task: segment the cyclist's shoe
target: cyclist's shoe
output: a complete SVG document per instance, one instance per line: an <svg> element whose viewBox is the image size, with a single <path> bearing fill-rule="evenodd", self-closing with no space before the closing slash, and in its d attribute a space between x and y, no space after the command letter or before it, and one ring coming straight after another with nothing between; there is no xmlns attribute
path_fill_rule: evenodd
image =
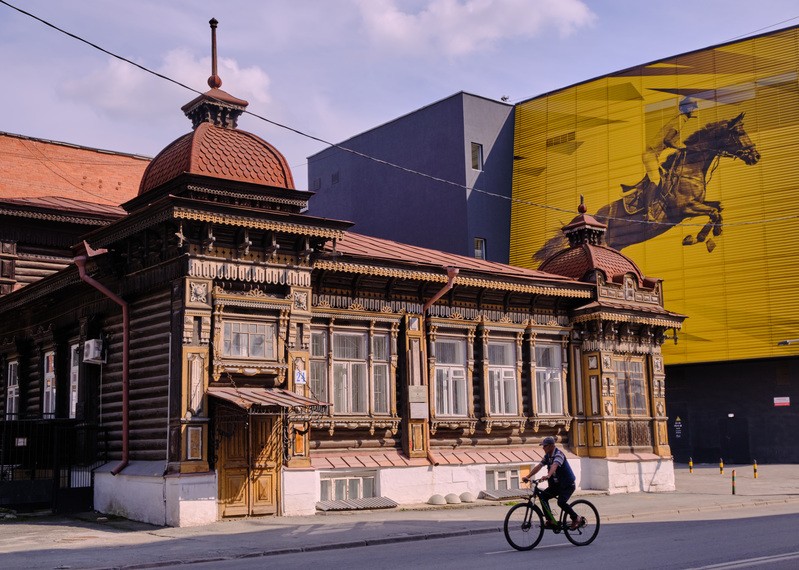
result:
<svg viewBox="0 0 799 570"><path fill-rule="evenodd" d="M573 520L572 520L570 524L569 529L573 531L583 527L586 525L586 519L583 517L579 517Z"/></svg>

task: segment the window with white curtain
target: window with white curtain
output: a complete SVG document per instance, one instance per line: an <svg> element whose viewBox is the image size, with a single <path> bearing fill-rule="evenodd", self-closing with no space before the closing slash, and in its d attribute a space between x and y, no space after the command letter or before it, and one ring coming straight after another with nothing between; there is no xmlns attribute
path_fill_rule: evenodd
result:
<svg viewBox="0 0 799 570"><path fill-rule="evenodd" d="M390 337L387 333L379 332L372 333L353 330L337 330L331 334L326 331L311 331L310 389L315 397L324 401L333 401L333 414L390 414L391 377L390 354ZM329 338L332 345L332 351L328 350L327 345Z"/></svg>
<svg viewBox="0 0 799 570"><path fill-rule="evenodd" d="M55 417L56 399L56 384L55 361L55 351L49 351L44 353L44 373L42 389L42 399L41 408L43 417Z"/></svg>
<svg viewBox="0 0 799 570"><path fill-rule="evenodd" d="M264 359L275 359L276 355L275 336L275 324L239 321L226 321L223 327L223 356L241 358Z"/></svg>
<svg viewBox="0 0 799 570"><path fill-rule="evenodd" d="M435 356L436 360L435 377L435 390L436 412L439 415L465 416L467 412L466 345L464 340L454 339L438 339L435 343Z"/></svg>
<svg viewBox="0 0 799 570"><path fill-rule="evenodd" d="M617 413L631 415L647 415L646 381L644 371L644 364L642 359L634 359L630 360L614 359L614 369L616 373L616 393Z"/></svg>
<svg viewBox="0 0 799 570"><path fill-rule="evenodd" d="M80 358L79 344L75 343L70 346L70 372L69 395L69 418L75 418L77 410Z"/></svg>
<svg viewBox="0 0 799 570"><path fill-rule="evenodd" d="M312 396L322 402L328 402L328 369L327 358L328 354L327 347L327 333L323 331L321 332L312 332L311 336L310 365L309 385Z"/></svg>
<svg viewBox="0 0 799 570"><path fill-rule="evenodd" d="M6 390L6 420L16 419L19 413L19 386L18 361L11 361L7 363Z"/></svg>
<svg viewBox="0 0 799 570"><path fill-rule="evenodd" d="M489 379L489 399L490 413L496 415L504 415L516 414L518 409L517 402L517 380L516 357L516 345L512 342L489 342L488 347Z"/></svg>
<svg viewBox="0 0 799 570"><path fill-rule="evenodd" d="M535 345L536 357L536 381L538 414L563 415L563 385L562 362L562 351L559 344L551 344L541 343Z"/></svg>

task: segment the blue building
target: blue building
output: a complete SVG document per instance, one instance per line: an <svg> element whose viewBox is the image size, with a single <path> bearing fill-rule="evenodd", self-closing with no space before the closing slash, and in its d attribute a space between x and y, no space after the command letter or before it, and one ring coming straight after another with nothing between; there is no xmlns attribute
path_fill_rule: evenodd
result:
<svg viewBox="0 0 799 570"><path fill-rule="evenodd" d="M309 189L316 192L309 211L310 215L354 221L353 230L363 234L493 261L507 262L509 258L514 112L512 105L463 92L459 92L324 150L308 158Z"/></svg>

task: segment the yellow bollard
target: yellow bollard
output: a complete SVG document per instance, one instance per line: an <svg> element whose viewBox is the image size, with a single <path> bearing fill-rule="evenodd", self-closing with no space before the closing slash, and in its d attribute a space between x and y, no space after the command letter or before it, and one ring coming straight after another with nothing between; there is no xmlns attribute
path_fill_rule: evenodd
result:
<svg viewBox="0 0 799 570"><path fill-rule="evenodd" d="M689 461L688 463L689 469L689 473L693 473L693 462L691 457L689 457Z"/></svg>
<svg viewBox="0 0 799 570"><path fill-rule="evenodd" d="M724 473L724 466L723 459L720 459L719 466L720 471L720 475L723 475Z"/></svg>
<svg viewBox="0 0 799 570"><path fill-rule="evenodd" d="M757 479L758 477L758 472L757 463L755 459L753 467L754 471L754 478Z"/></svg>
<svg viewBox="0 0 799 570"><path fill-rule="evenodd" d="M734 468L732 471L732 494L735 495L736 493L735 481L736 475L736 471Z"/></svg>

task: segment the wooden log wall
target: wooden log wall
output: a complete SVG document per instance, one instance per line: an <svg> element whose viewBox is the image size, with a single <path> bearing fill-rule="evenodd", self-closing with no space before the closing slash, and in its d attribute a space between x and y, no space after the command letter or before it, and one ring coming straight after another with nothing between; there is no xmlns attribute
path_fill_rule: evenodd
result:
<svg viewBox="0 0 799 570"><path fill-rule="evenodd" d="M169 345L171 298L169 288L140 298L130 304L130 393L129 424L130 430L130 459L143 461L166 460L168 415ZM104 331L109 337L108 352L108 361L103 371L101 393L102 397L101 412L102 423L108 428L112 456L120 457L122 441L122 355L123 341L121 312L105 322Z"/></svg>

